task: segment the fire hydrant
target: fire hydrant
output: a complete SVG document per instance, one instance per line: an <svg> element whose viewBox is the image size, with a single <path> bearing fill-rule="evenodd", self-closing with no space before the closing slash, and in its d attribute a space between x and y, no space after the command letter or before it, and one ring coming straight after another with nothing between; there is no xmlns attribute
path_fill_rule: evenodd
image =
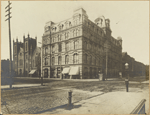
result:
<svg viewBox="0 0 150 115"><path fill-rule="evenodd" d="M72 98L72 92L71 89L68 93L68 106L72 105L71 104Z"/></svg>

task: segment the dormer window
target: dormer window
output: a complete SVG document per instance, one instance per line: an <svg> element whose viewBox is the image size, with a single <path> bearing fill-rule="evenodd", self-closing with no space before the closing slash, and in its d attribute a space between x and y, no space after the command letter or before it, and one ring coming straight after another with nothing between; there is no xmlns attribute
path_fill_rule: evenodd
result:
<svg viewBox="0 0 150 115"><path fill-rule="evenodd" d="M69 27L71 27L72 26L70 21L69 23Z"/></svg>

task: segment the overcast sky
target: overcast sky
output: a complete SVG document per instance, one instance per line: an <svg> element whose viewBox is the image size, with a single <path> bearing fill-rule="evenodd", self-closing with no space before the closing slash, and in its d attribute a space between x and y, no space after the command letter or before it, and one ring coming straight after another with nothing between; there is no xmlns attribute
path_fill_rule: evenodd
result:
<svg viewBox="0 0 150 115"><path fill-rule="evenodd" d="M127 53L136 60L141 62L145 64L149 64L149 1L85 1L87 2L81 1L64 1L60 2L52 1L16 1L12 1L11 17L11 33L12 41L18 38L19 41L23 41L23 35L27 36L29 32L31 37L35 38L36 35L39 42L41 41L44 30L45 23L49 21L58 22L72 17L74 10L79 7L83 7L85 9L90 20L94 22L96 18L102 15L106 18L110 18L110 25L112 32L112 36L116 38L121 35L123 42L122 46L123 50L122 51ZM1 3L1 59L9 59L9 45L8 26L8 22L5 22L6 17L5 8L9 2L3 1ZM37 45L40 46L40 44Z"/></svg>

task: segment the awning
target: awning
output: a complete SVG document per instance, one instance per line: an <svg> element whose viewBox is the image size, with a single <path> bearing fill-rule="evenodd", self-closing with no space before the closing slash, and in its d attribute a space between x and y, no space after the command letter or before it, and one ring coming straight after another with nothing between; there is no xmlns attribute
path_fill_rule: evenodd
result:
<svg viewBox="0 0 150 115"><path fill-rule="evenodd" d="M75 67L71 67L69 74L70 75L79 75L79 67L77 66Z"/></svg>
<svg viewBox="0 0 150 115"><path fill-rule="evenodd" d="M70 69L71 68L64 68L62 72L64 74L68 74Z"/></svg>
<svg viewBox="0 0 150 115"><path fill-rule="evenodd" d="M32 71L28 74L34 74L36 70L30 70Z"/></svg>

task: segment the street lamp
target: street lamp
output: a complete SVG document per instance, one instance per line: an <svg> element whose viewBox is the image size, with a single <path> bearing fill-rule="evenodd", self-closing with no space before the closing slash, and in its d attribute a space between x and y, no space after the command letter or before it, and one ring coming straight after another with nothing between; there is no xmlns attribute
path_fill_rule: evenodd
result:
<svg viewBox="0 0 150 115"><path fill-rule="evenodd" d="M129 64L127 63L125 63L125 69L128 70L129 66Z"/></svg>
<svg viewBox="0 0 150 115"><path fill-rule="evenodd" d="M40 42L37 43L41 44L41 82L41 86L43 86L43 74L42 65L43 61L42 60L43 60L42 51L42 43Z"/></svg>
<svg viewBox="0 0 150 115"><path fill-rule="evenodd" d="M125 63L126 76L125 82L126 86L126 92L128 92L128 87L129 81L129 77L128 73L129 65L128 63Z"/></svg>

